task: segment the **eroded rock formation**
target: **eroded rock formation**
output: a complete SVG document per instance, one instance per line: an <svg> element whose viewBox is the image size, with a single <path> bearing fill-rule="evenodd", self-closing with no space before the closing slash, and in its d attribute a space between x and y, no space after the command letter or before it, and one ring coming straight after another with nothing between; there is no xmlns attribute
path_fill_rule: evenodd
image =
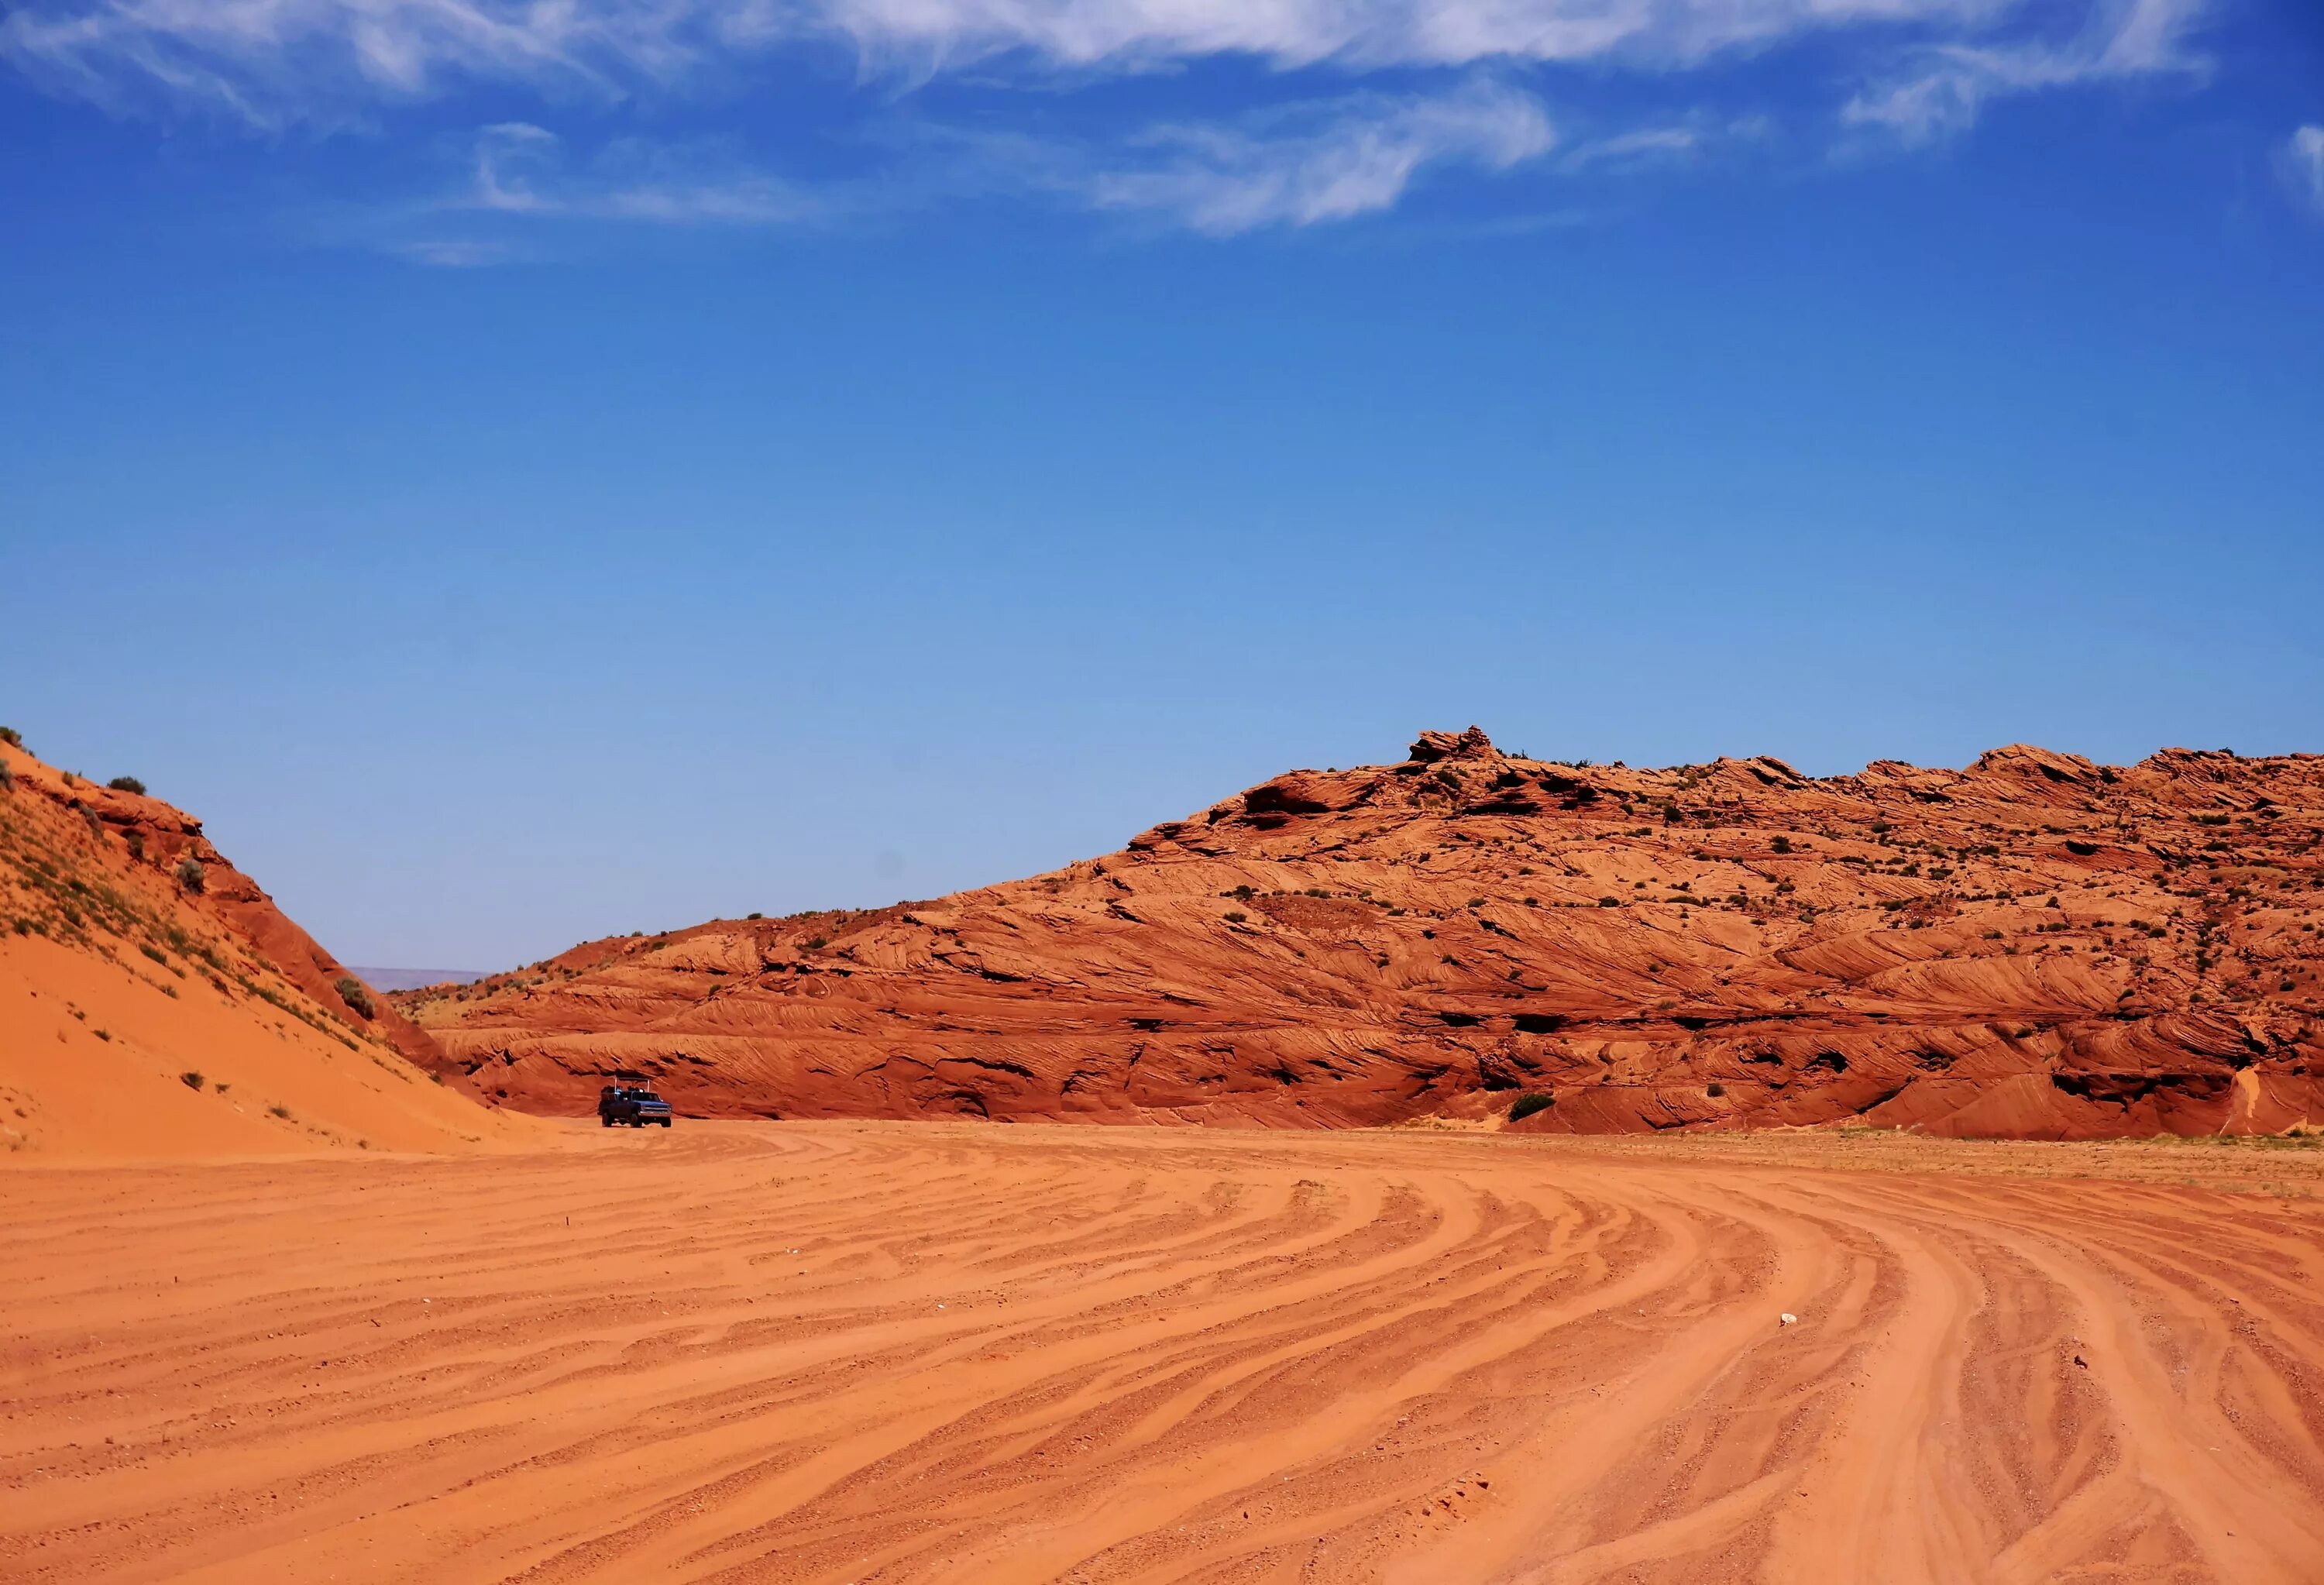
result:
<svg viewBox="0 0 2324 1585"><path fill-rule="evenodd" d="M722 1116L936 1116L1314 1126L1503 1116L1521 1093L1551 1098L1517 1128L1585 1131L1845 1122L2004 1138L2276 1130L2323 1118L2324 1000L2317 925L2324 916L2324 760L2169 750L2126 769L2020 745L1989 751L1960 772L1878 761L1857 775L1813 779L1769 757L1654 770L1551 762L1500 753L1476 728L1423 734L1401 764L1285 775L1055 873L884 910L742 921L587 944L525 972L397 997L475 1083L523 1108L578 1111L614 1071L650 1074L685 1112Z"/></svg>

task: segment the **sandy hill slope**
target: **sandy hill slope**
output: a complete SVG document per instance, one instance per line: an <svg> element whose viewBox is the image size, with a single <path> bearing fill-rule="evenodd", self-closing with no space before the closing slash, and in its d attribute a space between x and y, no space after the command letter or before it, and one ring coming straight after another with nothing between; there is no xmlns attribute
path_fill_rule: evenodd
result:
<svg viewBox="0 0 2324 1585"><path fill-rule="evenodd" d="M2168 751L2121 769L2025 746L1991 751L1963 772L1877 762L1857 775L1813 780L1769 758L1653 770L1552 763L1503 753L1476 731L1424 734L1400 765L1287 773L1096 859L1021 881L872 912L712 923L672 935L592 942L521 973L400 998L463 1071L515 1105L581 1110L606 1074L653 1074L683 1111L726 1115L991 1117L1319 1126L1503 1115L1520 1094L1549 1098L1520 1127L1582 1131L1848 1122L1965 1135L2038 1138L2272 1131L2324 1120L2324 759Z"/></svg>
<svg viewBox="0 0 2324 1585"><path fill-rule="evenodd" d="M429 1037L350 975L208 842L198 821L156 798L73 778L0 741L0 1160L72 1156L239 1156L348 1148L445 1150L477 1147L539 1127L497 1115L441 1080L444 1059Z"/></svg>

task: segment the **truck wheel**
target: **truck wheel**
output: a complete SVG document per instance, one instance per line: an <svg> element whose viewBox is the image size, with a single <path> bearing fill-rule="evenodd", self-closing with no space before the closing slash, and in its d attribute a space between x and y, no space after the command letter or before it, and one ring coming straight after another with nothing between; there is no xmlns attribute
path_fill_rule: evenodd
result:
<svg viewBox="0 0 2324 1585"><path fill-rule="evenodd" d="M608 1116L601 1115L601 1126L610 1129L613 1125L613 1120Z"/></svg>
<svg viewBox="0 0 2324 1585"><path fill-rule="evenodd" d="M659 1125L665 1129L669 1129L671 1125L671 1120L668 1118L664 1118L659 1120Z"/></svg>

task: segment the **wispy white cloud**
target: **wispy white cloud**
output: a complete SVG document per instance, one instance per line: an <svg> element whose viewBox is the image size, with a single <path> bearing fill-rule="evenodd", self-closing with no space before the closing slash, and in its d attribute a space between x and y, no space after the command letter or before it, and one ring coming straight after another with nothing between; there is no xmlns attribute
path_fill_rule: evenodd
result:
<svg viewBox="0 0 2324 1585"><path fill-rule="evenodd" d="M1852 125L1880 130L1908 143L1922 144L1967 129L1988 101L2002 97L2103 81L2165 74L2200 75L2209 63L2190 48L2188 37L2204 19L2211 0L2098 0L2070 37L2019 39L1996 43L1943 43L1923 50L1907 69L1858 94L1841 108L1842 120Z"/></svg>
<svg viewBox="0 0 2324 1585"><path fill-rule="evenodd" d="M1836 93L1805 113L1893 143L1923 143L1969 125L1996 97L2202 69L2188 40L2213 0L22 0L0 20L0 60L51 90L129 114L210 113L263 128L391 124L397 107L474 95L507 117L478 135L460 208L501 221L562 217L760 226L965 193L1039 193L1220 235L1339 220L1393 207L1435 167L1508 170L1549 155L1557 139L1538 91L1559 64L1583 63L1637 88L1636 118L1563 144L1554 169L1610 174L1683 161L1765 130L1764 118L1685 112L1705 64L1812 36L1847 39L1855 97ZM1129 129L1089 116L1067 137L1051 117L997 109L943 160L874 178L786 181L720 139L567 138L576 101L597 115L628 99L651 100L663 125L719 126L717 106L786 51L798 59L835 44L854 53L868 74L914 84L948 72L986 96L1234 55L1294 72L1301 102ZM490 262L483 244L413 242L411 257L445 264ZM856 132L880 122L892 95L865 95ZM1351 91L1316 100L1318 73L1336 74Z"/></svg>
<svg viewBox="0 0 2324 1585"><path fill-rule="evenodd" d="M1646 69L1677 69L1719 52L1868 24L1923 26L1958 34L2018 13L2035 0L27 0L0 21L0 55L51 88L121 107L193 104L267 125L347 115L353 107L420 97L466 83L522 84L546 92L619 96L809 41L847 41L868 64L931 73L973 63L1130 71L1215 55L1244 55L1286 68L1333 61L1352 70L1388 67L1462 67L1481 62L1619 60Z"/></svg>
<svg viewBox="0 0 2324 1585"><path fill-rule="evenodd" d="M1774 124L1765 115L1718 115L1697 110L1655 124L1585 137L1562 151L1556 164L1563 173L1624 174L1697 163L1723 150L1762 143L1774 135Z"/></svg>
<svg viewBox="0 0 2324 1585"><path fill-rule="evenodd" d="M31 0L0 20L0 54L43 86L125 111L160 106L218 110L262 126L343 118L362 106L421 97L460 80L521 83L609 94L645 78L677 76L697 56L680 32L684 5L625 0L563 0L549 5L490 0Z"/></svg>
<svg viewBox="0 0 2324 1585"><path fill-rule="evenodd" d="M1255 125L1172 125L1148 133L1078 185L1098 208L1149 213L1210 235L1230 235L1271 226L1308 226L1387 209L1397 203L1425 166L1459 162L1499 170L1547 152L1556 140L1546 113L1533 96L1493 82L1477 82L1442 95L1392 97L1370 95L1271 113Z"/></svg>
<svg viewBox="0 0 2324 1585"><path fill-rule="evenodd" d="M508 263L516 256L508 245L500 242L447 238L426 238L389 244L387 252L412 263L443 269L473 269Z"/></svg>
<svg viewBox="0 0 2324 1585"><path fill-rule="evenodd" d="M1585 60L1625 53L1645 62L1683 62L1795 33L1861 23L1939 19L1960 23L2005 9L2019 0L819 0L812 8L823 23L851 37L868 58L903 56L942 65L1015 53L1072 67L1123 66L1226 53L1246 54L1290 67L1338 59L1354 65L1462 66L1489 60ZM772 5L774 16L796 15L792 7Z"/></svg>
<svg viewBox="0 0 2324 1585"><path fill-rule="evenodd" d="M1669 125L1639 129L1591 140L1573 148L1560 161L1564 169L1574 170L1600 167L1686 159L1695 154L1703 144L1703 134L1692 126Z"/></svg>
<svg viewBox="0 0 2324 1585"><path fill-rule="evenodd" d="M725 144L669 144L623 137L585 153L551 131L530 123L498 123L475 133L461 184L435 199L387 218L430 230L426 241L388 240L388 250L420 263L466 267L518 256L499 240L439 239L447 219L490 231L512 222L552 219L751 226L807 223L920 207L962 197L1004 198L1140 217L1214 235L1335 222L1393 207L1431 167L1460 165L1499 170L1545 153L1556 140L1546 112L1535 97L1488 78L1473 78L1435 94L1393 96L1362 92L1267 110L1233 120L1153 125L1120 138L1078 139L918 124L901 153L911 178L834 181L808 191L756 168Z"/></svg>
<svg viewBox="0 0 2324 1585"><path fill-rule="evenodd" d="M2303 124L2292 134L2282 150L2285 172L2293 191L2319 213L2324 215L2324 124Z"/></svg>
<svg viewBox="0 0 2324 1585"><path fill-rule="evenodd" d="M669 224L758 225L806 221L825 207L789 184L751 166L729 150L717 144L656 143L634 138L613 139L586 161L574 161L558 134L530 123L507 123L484 128L476 136L470 189L446 206L506 215L647 221Z"/></svg>

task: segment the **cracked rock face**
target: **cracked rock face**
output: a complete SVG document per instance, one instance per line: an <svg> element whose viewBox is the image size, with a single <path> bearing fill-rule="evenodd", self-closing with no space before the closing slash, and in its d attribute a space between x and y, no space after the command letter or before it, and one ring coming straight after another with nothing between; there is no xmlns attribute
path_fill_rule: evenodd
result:
<svg viewBox="0 0 2324 1585"><path fill-rule="evenodd" d="M395 998L442 1046L449 1066L540 1110L581 1110L610 1074L650 1075L684 1111L733 1116L945 1116L1314 1127L1502 1118L1526 1096L1525 1130L1603 1131L1857 1123L1963 1135L2050 1138L2275 1130L2323 1119L2324 759L2165 751L2129 768L2012 745L1957 771L1880 761L1854 775L1814 779L1770 757L1654 769L1554 763L1502 753L1475 729L1423 733L1399 764L1286 774L1055 873L882 910L708 924L660 937L610 938L464 991L443 986Z"/></svg>

